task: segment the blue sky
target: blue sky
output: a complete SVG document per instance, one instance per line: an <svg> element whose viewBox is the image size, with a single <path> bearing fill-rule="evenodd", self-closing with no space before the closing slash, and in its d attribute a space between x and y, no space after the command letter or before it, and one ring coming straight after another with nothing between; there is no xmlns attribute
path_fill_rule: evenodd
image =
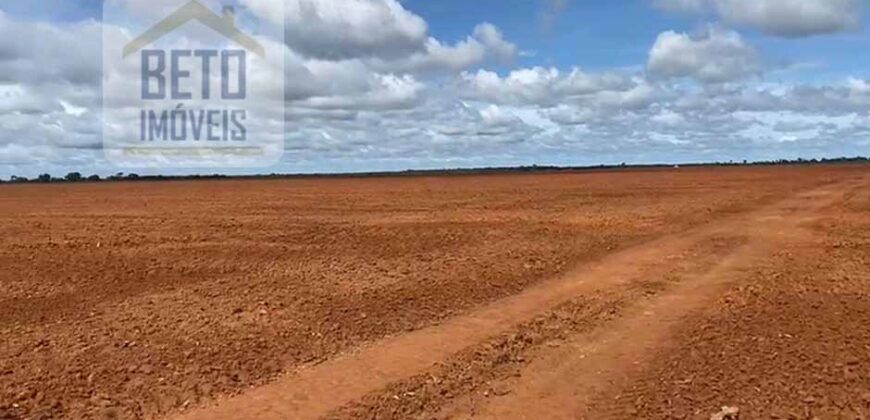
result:
<svg viewBox="0 0 870 420"><path fill-rule="evenodd" d="M516 40L522 49L536 54L519 59L519 65L552 65L566 67L577 65L592 68L602 68L635 66L644 61L650 42L662 30L691 27L692 21L654 12L649 2L630 0L616 2L588 1L567 2L563 10L550 12L545 2L514 0L485 0L472 2L454 1L435 2L422 0L406 2L407 6L427 19L434 34L439 34L449 40L458 40L465 36L470 28L480 21L489 21L504 30L506 38Z"/></svg>
<svg viewBox="0 0 870 420"><path fill-rule="evenodd" d="M101 152L103 116L101 0L40 0L0 4L0 71L5 74L0 93L0 177L77 170L100 173L281 172L331 172L468 166L674 162L866 155L870 136L870 57L862 53L870 41L864 25L867 11L864 0L630 0L609 2L585 0L233 0L253 17L268 19L279 1L285 7L286 101L285 157L274 167L249 169L162 167L136 168L105 161ZM116 0L131 10L172 10L184 0ZM217 8L217 0L201 0Z"/></svg>
<svg viewBox="0 0 870 420"><path fill-rule="evenodd" d="M651 43L660 32L671 30L690 32L718 20L689 14L663 13L647 0L600 1L594 0L568 1L562 10L550 22L541 18L548 10L546 2L522 0L478 0L473 2L449 0L441 1L411 0L404 3L426 19L433 34L440 38L453 41L462 39L477 22L489 21L503 30L507 39L515 40L520 48L535 54L519 57L519 66L555 66L565 68L578 65L590 69L602 69L643 66ZM870 54L855 54L856 49L870 47L870 37L860 28L838 34L815 35L796 39L767 36L756 29L741 27L741 32L747 40L766 53L766 57L775 67L804 64L807 68L793 70L788 73L770 76L812 82L827 82L855 74L866 74L870 64Z"/></svg>

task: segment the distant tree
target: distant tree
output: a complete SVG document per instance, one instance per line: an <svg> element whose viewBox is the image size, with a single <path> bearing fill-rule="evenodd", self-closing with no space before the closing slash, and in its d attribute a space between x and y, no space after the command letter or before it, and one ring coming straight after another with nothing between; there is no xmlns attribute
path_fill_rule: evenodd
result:
<svg viewBox="0 0 870 420"><path fill-rule="evenodd" d="M15 182L18 183L23 182L27 182L29 181L27 177L23 177L14 175L12 176L11 177L11 182Z"/></svg>
<svg viewBox="0 0 870 420"><path fill-rule="evenodd" d="M38 176L37 179L38 182L44 182L44 183L53 181L51 175L47 173L43 173Z"/></svg>
<svg viewBox="0 0 870 420"><path fill-rule="evenodd" d="M135 173L131 173L127 175L127 179L135 180L140 178L141 177L137 174Z"/></svg>
<svg viewBox="0 0 870 420"><path fill-rule="evenodd" d="M88 176L87 180L90 181L94 182L99 181L101 180L100 176L96 174L95 174Z"/></svg>
<svg viewBox="0 0 870 420"><path fill-rule="evenodd" d="M82 180L83 176L78 172L71 172L66 175L64 179L69 182L78 182Z"/></svg>

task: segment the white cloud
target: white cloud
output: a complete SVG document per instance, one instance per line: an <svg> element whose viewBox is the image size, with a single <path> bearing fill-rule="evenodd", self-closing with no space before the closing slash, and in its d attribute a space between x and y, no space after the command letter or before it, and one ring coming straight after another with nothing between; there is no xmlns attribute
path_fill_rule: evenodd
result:
<svg viewBox="0 0 870 420"><path fill-rule="evenodd" d="M399 76L392 74L375 74L370 76L365 87L361 92L355 93L343 92L339 94L328 96L314 96L291 104L299 107L333 110L362 110L373 111L399 109L412 107L418 104L422 99L423 84L410 75Z"/></svg>
<svg viewBox="0 0 870 420"><path fill-rule="evenodd" d="M771 158L840 154L867 146L870 141L870 82L857 76L829 86L779 82L760 83L751 77L763 70L759 54L736 33L714 27L699 35L664 32L649 52L647 71L541 67L496 69L495 63L511 63L519 49L494 26L483 22L458 42L439 40L428 33L426 22L395 1L386 0L298 1L297 26L286 47L286 89L288 126L285 165L275 171L373 169L402 169L412 167L477 166L543 163L582 164L685 160L716 160L722 157ZM108 168L100 160L99 86L100 30L95 22L65 23L18 21L0 15L0 117L0 171L30 176L41 171L62 172L59 168L113 172L127 168ZM270 0L244 0L267 14ZM711 7L706 2L683 0L681 7ZM26 48L16 40L24 37L41 41ZM316 11L317 20L306 21L303 8ZM273 115L268 124L283 127L282 115ZM68 39L76 39L81 48L68 49ZM146 0L118 0L145 7ZM681 83L683 77L703 83ZM276 73L255 77L280 77Z"/></svg>
<svg viewBox="0 0 870 420"><path fill-rule="evenodd" d="M661 33L650 50L646 69L653 78L672 78L691 77L703 83L716 83L729 82L746 78L760 73L761 67L759 55L752 47L745 43L741 36L736 32L712 27L708 27L704 32L696 36L670 31Z"/></svg>
<svg viewBox="0 0 870 420"><path fill-rule="evenodd" d="M853 77L849 77L846 83L851 93L855 95L866 95L870 94L870 83L866 80Z"/></svg>
<svg viewBox="0 0 870 420"><path fill-rule="evenodd" d="M428 36L426 22L420 17L404 8L402 4L395 0L290 0L285 2L286 20L286 41L294 50L307 56L324 59L342 59L368 57L395 58L423 49ZM285 0L241 0L258 16L270 19L283 19L281 15L275 13L277 2Z"/></svg>
<svg viewBox="0 0 870 420"><path fill-rule="evenodd" d="M663 124L665 126L678 126L683 125L686 121L685 117L680 114L668 109L664 109L657 114L651 117L652 121Z"/></svg>
<svg viewBox="0 0 870 420"><path fill-rule="evenodd" d="M584 108L566 105L563 104L551 109L543 110L542 115L558 125L581 125L594 122L601 116L599 114L590 108Z"/></svg>
<svg viewBox="0 0 870 420"><path fill-rule="evenodd" d="M293 54L304 60L333 62L355 66L359 61L373 72L386 73L407 72L411 73L454 72L490 63L510 64L518 54L518 47L505 39L501 31L494 25L484 22L476 25L466 38L451 45L429 35L427 23L419 16L408 10L397 0L290 0L285 7L286 35L285 40ZM285 0L239 0L257 15L267 19L279 19L278 3Z"/></svg>
<svg viewBox="0 0 870 420"><path fill-rule="evenodd" d="M88 112L88 108L76 106L67 102L61 99L59 102L65 113L72 116L76 117L80 117L84 115Z"/></svg>
<svg viewBox="0 0 870 420"><path fill-rule="evenodd" d="M58 83L70 83L80 85L95 85L99 83L100 59L98 46L102 32L98 23L91 21L68 24L52 24L40 22L19 22L0 13L0 79L0 83L31 83L35 84ZM76 48L70 48L69 43L70 39L74 39L79 43ZM21 40L38 40L38 42L25 42Z"/></svg>
<svg viewBox="0 0 870 420"><path fill-rule="evenodd" d="M755 27L769 34L786 37L798 37L839 32L855 28L860 25L860 18L863 7L863 0L654 0L654 4L665 10L695 13L714 13L731 24Z"/></svg>
<svg viewBox="0 0 870 420"><path fill-rule="evenodd" d="M408 72L457 71L477 66L488 62L504 64L509 64L516 58L518 49L516 45L504 39L503 35L499 29L490 23L481 23L475 27L473 33L464 40L459 42L452 46L445 45L436 39L430 37L427 41L423 50L404 57L388 59L373 59L365 60L372 68L381 71L404 71Z"/></svg>
<svg viewBox="0 0 870 420"><path fill-rule="evenodd" d="M487 48L495 58L504 63L508 63L516 57L517 53L517 49L516 45L505 40L501 31L493 24L486 22L476 26L473 31L472 38L480 43Z"/></svg>
<svg viewBox="0 0 870 420"><path fill-rule="evenodd" d="M487 63L510 63L517 54L517 46L506 40L500 30L487 22L477 25L466 39L450 46L428 35L426 23L394 0L363 0L353 1L295 1L288 18L297 25L286 46L286 116L290 118L291 134L316 132L318 138L332 137L320 145L305 144L309 151L330 147L351 154L365 147L369 154L389 155L388 150L408 150L413 147L387 142L379 146L369 143L388 135L414 144L413 148L425 148L425 140L433 138L422 129L427 121L431 125L461 124L467 132L466 140L525 132L523 123L485 107L458 120L442 119L436 112L450 113L448 106L427 104L428 72L439 72L436 77L449 77L457 71ZM85 168L101 160L100 139L103 123L114 124L111 116L101 122L99 111L100 75L102 30L97 22L61 23L15 20L0 14L0 80L0 117L0 165L33 165L44 168L61 164ZM134 77L125 76L124 69L106 68L113 89L135 89ZM148 2L139 0L113 0L115 5L132 10L147 9ZM247 5L265 15L275 4L270 0L246 0ZM284 125L283 114L269 111L270 121L261 121L280 133ZM131 34L109 25L104 29L120 32L111 38L123 43ZM157 1L153 7L171 9L178 1ZM17 41L23 36L41 41L29 46ZM251 80L277 77L281 75L254 73ZM76 39L80 48L68 49L68 39Z"/></svg>
<svg viewBox="0 0 870 420"><path fill-rule="evenodd" d="M473 73L467 72L462 73L460 81L460 89L466 97L485 100L497 103L519 103L545 105L553 105L566 100L578 100L598 94L605 95L610 91L624 94L636 87L636 81L620 73L589 73L575 67L566 73L555 68L532 67L513 70L505 78L492 71L482 70Z"/></svg>
<svg viewBox="0 0 870 420"><path fill-rule="evenodd" d="M554 68L547 69L539 67L515 70L503 78L494 72L486 70L480 70L475 73L462 73L462 81L471 89L466 93L469 97L496 102L508 103L515 102L540 104L557 101L556 95L557 91L556 84L563 80L559 70Z"/></svg>
<svg viewBox="0 0 870 420"><path fill-rule="evenodd" d="M408 10L397 0L291 0L286 5L286 42L293 52L305 58L324 61L343 62L360 60L377 72L411 72L456 71L491 62L506 64L512 62L518 53L516 45L504 39L502 32L494 25L485 22L477 25L469 36L453 45L446 44L428 34L428 25L421 17ZM269 19L281 18L276 12L278 0L240 0L257 15Z"/></svg>

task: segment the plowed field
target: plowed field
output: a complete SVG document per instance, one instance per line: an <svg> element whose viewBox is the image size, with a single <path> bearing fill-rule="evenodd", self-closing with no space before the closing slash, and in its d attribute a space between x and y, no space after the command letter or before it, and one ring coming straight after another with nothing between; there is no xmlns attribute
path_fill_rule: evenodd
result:
<svg viewBox="0 0 870 420"><path fill-rule="evenodd" d="M859 418L870 415L870 173L867 166L811 166L803 167L705 168L470 176L197 181L0 186L0 418L201 418L269 419L444 418L540 419L709 418L723 406L738 407L742 418Z"/></svg>

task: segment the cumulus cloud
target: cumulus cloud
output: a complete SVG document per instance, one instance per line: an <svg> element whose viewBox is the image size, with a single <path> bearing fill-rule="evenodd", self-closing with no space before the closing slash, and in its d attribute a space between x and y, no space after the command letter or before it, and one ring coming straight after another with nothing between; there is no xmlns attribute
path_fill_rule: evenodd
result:
<svg viewBox="0 0 870 420"><path fill-rule="evenodd" d="M283 19L286 26L286 41L294 50L307 56L324 59L343 59L365 57L397 57L422 49L428 37L426 22L420 17L404 8L402 4L395 0L291 0L283 2L286 16L274 12L278 9L277 3L285 0L241 0L258 16L268 19Z"/></svg>
<svg viewBox="0 0 870 420"><path fill-rule="evenodd" d="M514 59L517 53L517 49L516 45L505 40L501 31L495 25L488 23L484 23L476 26L473 33L472 38L476 40L484 46L499 60L503 63L507 63Z"/></svg>
<svg viewBox="0 0 870 420"><path fill-rule="evenodd" d="M77 160L99 144L99 125L96 117L99 106L100 57L99 52L101 29L96 22L89 21L65 24L52 24L41 22L20 22L0 12L0 134L0 162L48 161L63 156ZM76 39L82 48L68 48L69 39ZM22 39L41 40L35 43L21 43Z"/></svg>
<svg viewBox="0 0 870 420"><path fill-rule="evenodd" d="M686 160L757 159L839 154L870 145L870 82L858 76L827 85L775 82L752 78L764 69L759 53L735 32L713 26L698 34L667 32L660 34L649 51L646 69L602 69L539 66L511 67L519 47L493 25L482 22L457 40L446 41L429 34L426 22L395 0L297 0L286 17L296 23L287 35L285 69L286 115L270 115L277 134L287 118L285 165L275 171L404 169L414 167L481 166L543 163L584 164ZM16 19L0 15L0 172L31 176L40 171L87 170L118 171L99 162L101 133L99 72L101 31L95 22L63 23ZM707 0L671 0L672 8L720 13L717 4ZM266 17L277 0L238 0ZM110 0L141 8L164 5L164 0ZM723 7L722 19L762 27L746 18L727 17ZM41 40L25 48L15 40L24 37ZM68 49L68 39L76 39L82 48ZM803 13L817 13L808 5ZM255 77L280 77L269 73ZM682 83L683 78L701 83Z"/></svg>
<svg viewBox="0 0 870 420"><path fill-rule="evenodd" d="M658 113L652 116L651 119L653 121L669 127L682 125L686 123L686 118L681 114L669 109L663 109Z"/></svg>
<svg viewBox="0 0 870 420"><path fill-rule="evenodd" d="M389 59L373 59L365 60L372 68L383 71L425 72L440 71L458 71L487 63L510 64L516 57L518 49L516 45L504 39L502 32L495 26L489 23L481 23L474 28L473 33L464 40L452 45L446 45L431 36L427 41L422 51L416 52L404 57Z"/></svg>
<svg viewBox="0 0 870 420"><path fill-rule="evenodd" d="M50 83L70 83L80 85L95 85L99 83L100 59L98 46L102 32L98 22L89 21L67 24L52 24L40 22L19 22L0 12L0 78L0 82L41 84ZM80 48L70 48L68 44L70 39L75 39L82 43ZM40 41L24 44L24 39Z"/></svg>
<svg viewBox="0 0 870 420"><path fill-rule="evenodd" d="M533 67L514 70L503 77L494 72L486 70L479 70L473 73L467 72L462 73L460 81L460 90L466 97L485 100L496 103L517 103L547 105L554 105L560 102L598 94L605 95L609 92L628 92L638 84L628 76L614 72L600 73L588 73L576 67L565 73L556 68Z"/></svg>
<svg viewBox="0 0 870 420"><path fill-rule="evenodd" d="M282 43L284 51L286 114L281 116L279 105L263 113L272 120L259 122L281 133L287 116L291 130L324 139L324 134L332 138L320 146L341 143L341 149L350 152L364 146L384 157L388 148L401 148L391 141L379 148L367 143L388 134L404 141L418 135L414 143L422 148L426 139L451 137L421 129L424 120L433 125L460 124L466 132L463 141L515 130L521 136L523 124L491 108L459 115L451 110L449 97L437 104L426 104L431 77L450 79L458 71L486 64L509 64L517 55L517 46L508 40L496 26L484 22L476 25L465 39L451 45L429 35L426 22L394 0L298 0L284 3L286 14L273 13L280 2L273 0L239 0L248 10L266 18L288 20L286 39L259 39L265 43ZM140 28L102 27L94 21L68 23L17 20L0 13L0 132L0 165L71 165L84 168L83 161L101 161L101 137L104 127L115 127L114 113L100 114L101 44L105 30L119 32L107 38L122 43ZM107 0L112 7L138 14L136 25L148 24L178 6L178 0ZM112 89L136 89L135 79L122 68L104 68ZM253 72L252 80L282 76ZM457 120L433 118L435 112L453 115ZM41 40L31 46L18 42L23 37ZM76 39L80 48L68 49L68 39ZM203 0L210 7L219 10L218 1ZM127 112L124 104L115 103L119 113Z"/></svg>
<svg viewBox="0 0 870 420"><path fill-rule="evenodd" d="M328 96L315 96L293 103L293 105L303 107L330 110L362 110L373 111L399 109L413 107L421 101L421 94L425 86L410 75L397 76L392 74L373 74L368 78L366 86L359 92L343 92Z"/></svg>
<svg viewBox="0 0 870 420"><path fill-rule="evenodd" d="M647 70L653 78L674 78L689 77L704 83L719 83L735 81L757 74L762 70L758 53L736 32L709 26L703 33L696 35L667 31L660 34L649 52Z"/></svg>
<svg viewBox="0 0 870 420"><path fill-rule="evenodd" d="M556 124L570 126L588 124L593 122L602 117L601 113L592 108L572 106L563 104L553 108L542 111L541 115Z"/></svg>
<svg viewBox="0 0 870 420"><path fill-rule="evenodd" d="M863 4L862 0L654 0L654 4L665 10L694 13L713 13L732 24L750 26L772 35L787 37L798 37L839 32L859 27Z"/></svg>
<svg viewBox="0 0 870 420"><path fill-rule="evenodd" d="M454 118L444 119L434 127L438 134L455 138L463 138L467 140L484 137L499 136L504 138L495 141L504 142L517 142L533 134L537 129L524 121L512 109L493 104L481 104L476 106L460 101L453 109L447 112Z"/></svg>
<svg viewBox="0 0 870 420"><path fill-rule="evenodd" d="M506 40L500 30L494 25L484 22L475 26L469 36L453 45L447 44L429 35L427 23L419 16L408 10L397 0L292 0L284 4L286 31L285 41L293 53L307 59L344 63L363 62L370 68L379 72L412 72L457 71L491 62L505 64L512 62L517 55L518 49L516 45ZM278 2L283 0L239 0L257 15L266 19L281 19Z"/></svg>

